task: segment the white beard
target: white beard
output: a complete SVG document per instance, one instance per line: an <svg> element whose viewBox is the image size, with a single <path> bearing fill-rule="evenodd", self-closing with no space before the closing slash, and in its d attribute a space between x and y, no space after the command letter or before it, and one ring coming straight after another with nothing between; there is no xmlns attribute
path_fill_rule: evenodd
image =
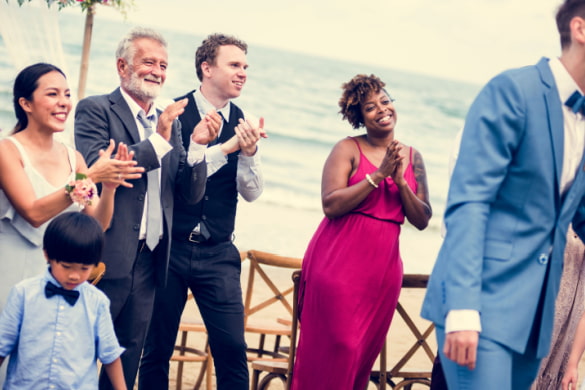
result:
<svg viewBox="0 0 585 390"><path fill-rule="evenodd" d="M130 75L130 79L127 83L126 88L129 92L137 97L142 100L154 100L159 96L161 88L161 84L155 85L151 85L146 83L144 79L140 78L130 69L131 73Z"/></svg>

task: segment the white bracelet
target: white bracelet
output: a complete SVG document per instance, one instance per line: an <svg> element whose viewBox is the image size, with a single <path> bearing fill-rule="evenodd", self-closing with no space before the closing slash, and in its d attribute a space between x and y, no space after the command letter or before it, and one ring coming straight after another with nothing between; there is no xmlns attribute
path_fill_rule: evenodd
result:
<svg viewBox="0 0 585 390"><path fill-rule="evenodd" d="M365 177L366 179L369 183L370 184L375 188L378 188L378 186L373 180L369 174L366 174Z"/></svg>

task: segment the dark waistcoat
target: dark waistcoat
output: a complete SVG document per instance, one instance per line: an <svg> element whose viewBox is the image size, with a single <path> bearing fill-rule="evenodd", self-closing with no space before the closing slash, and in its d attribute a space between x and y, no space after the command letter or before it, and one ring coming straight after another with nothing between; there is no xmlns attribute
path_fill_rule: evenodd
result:
<svg viewBox="0 0 585 390"><path fill-rule="evenodd" d="M187 204L177 196L175 200L175 206L173 214L173 237L187 240L191 231L201 222L205 224L211 236L212 242L220 242L231 240L234 228L238 196L236 180L239 150L228 155L228 162L207 179L205 195L201 201L194 205ZM184 146L188 151L192 130L201 119L192 92L176 100L188 97L188 103L183 114L179 116L182 127L182 137ZM244 117L242 110L231 102L229 122L224 121L220 137L216 142L223 143L235 135L235 127L238 123L238 119Z"/></svg>

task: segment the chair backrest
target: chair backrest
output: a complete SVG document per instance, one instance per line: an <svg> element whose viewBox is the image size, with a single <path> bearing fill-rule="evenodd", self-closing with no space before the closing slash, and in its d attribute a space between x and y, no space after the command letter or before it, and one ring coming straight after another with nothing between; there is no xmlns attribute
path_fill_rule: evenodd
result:
<svg viewBox="0 0 585 390"><path fill-rule="evenodd" d="M301 271L293 271L292 278L294 287L293 294L293 306L292 321L291 336L289 354L288 367L286 376L287 380L286 389L290 389L293 374L293 370L296 353L297 342L298 324L298 295L301 275Z"/></svg>
<svg viewBox="0 0 585 390"><path fill-rule="evenodd" d="M275 273L271 275L268 271L269 267L276 271L283 269L293 270L301 268L301 259L281 256L270 253L254 250L247 251L247 257L249 261L249 271L244 302L245 320L247 325L249 317L278 302L282 305L288 314L292 316L293 312L293 306L291 298L293 291L293 286L288 283L284 286L277 286L280 284L276 277L286 275L282 273ZM256 275L260 275L260 280L263 281L270 292L268 297L258 297L258 294L254 294L255 290L260 291L261 289L256 286Z"/></svg>
<svg viewBox="0 0 585 390"><path fill-rule="evenodd" d="M106 269L105 263L101 262L99 262L97 266L93 269L88 280L91 284L96 285L102 278L105 273Z"/></svg>

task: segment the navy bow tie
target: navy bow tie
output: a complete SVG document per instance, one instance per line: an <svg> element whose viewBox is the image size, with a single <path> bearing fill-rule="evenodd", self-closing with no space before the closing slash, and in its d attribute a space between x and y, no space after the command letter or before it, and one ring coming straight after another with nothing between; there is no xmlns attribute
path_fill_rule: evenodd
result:
<svg viewBox="0 0 585 390"><path fill-rule="evenodd" d="M575 91L567 100L564 104L571 108L571 110L575 113L579 112L583 115L585 115L585 96L582 95L579 91Z"/></svg>
<svg viewBox="0 0 585 390"><path fill-rule="evenodd" d="M53 282L47 281L45 288L45 294L47 298L51 298L55 295L60 295L72 306L74 305L79 297L79 291L71 290L67 290L52 283Z"/></svg>

